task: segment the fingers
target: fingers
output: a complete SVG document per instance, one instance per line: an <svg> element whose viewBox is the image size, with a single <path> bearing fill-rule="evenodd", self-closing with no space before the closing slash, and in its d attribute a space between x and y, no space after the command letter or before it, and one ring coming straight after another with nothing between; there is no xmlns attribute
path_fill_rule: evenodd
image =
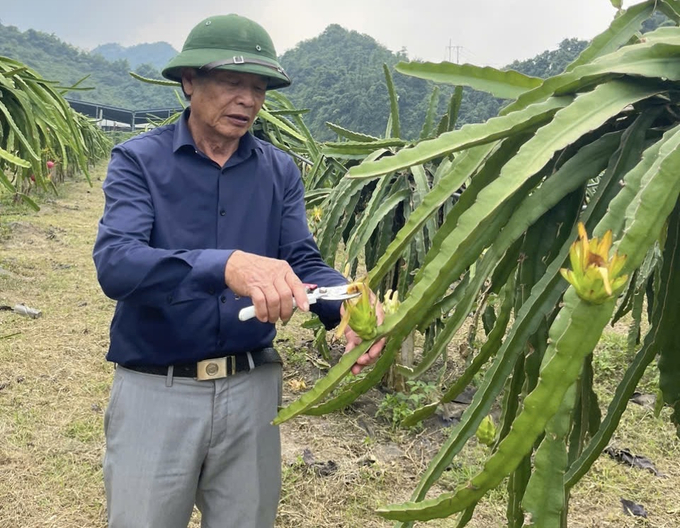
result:
<svg viewBox="0 0 680 528"><path fill-rule="evenodd" d="M357 364L364 366L367 366L376 362L378 359L384 347L385 342L385 338L382 339L373 344L368 351L357 359Z"/></svg>
<svg viewBox="0 0 680 528"><path fill-rule="evenodd" d="M375 296L372 291L371 294L371 300L374 301L375 299L376 318L378 326L382 324L384 321L384 310L382 304L380 303L381 302L376 300Z"/></svg>
<svg viewBox="0 0 680 528"><path fill-rule="evenodd" d="M271 303L268 295L269 322L275 322L279 319L286 322L290 319L296 306L305 311L309 311L309 303L305 286L295 274L292 270L281 277L276 278L274 284L274 291L271 292Z"/></svg>
<svg viewBox="0 0 680 528"><path fill-rule="evenodd" d="M287 322L293 314L294 307L293 300L293 293L284 278L276 278L273 284L262 288L254 287L251 296L256 312L256 317L262 322L276 323L280 318L283 322Z"/></svg>
<svg viewBox="0 0 680 528"><path fill-rule="evenodd" d="M384 337L371 346L369 350L366 355L370 358L371 363L376 362L379 357L384 347L386 340Z"/></svg>
<svg viewBox="0 0 680 528"><path fill-rule="evenodd" d="M307 295L307 291L304 285L296 275L291 271L286 277L287 283L292 292L292 296L295 300L297 307L306 312L309 311L309 301Z"/></svg>
<svg viewBox="0 0 680 528"><path fill-rule="evenodd" d="M351 372L355 375L359 374L363 368L373 364L377 361L381 353L385 343L385 339L383 338L371 346L368 352L359 357L356 362L352 367Z"/></svg>
<svg viewBox="0 0 680 528"><path fill-rule="evenodd" d="M294 308L293 298L300 309L305 311L309 310L307 293L303 284L287 262L240 251L234 251L229 259L225 268L225 285L238 295L251 298L255 309L255 315L259 321L274 323L279 320L288 321L292 315Z"/></svg>
<svg viewBox="0 0 680 528"><path fill-rule="evenodd" d="M383 338L377 342L370 348L368 352L360 356L352 367L351 372L355 375L359 374L364 368L375 363L378 359L382 351L384 344L385 340Z"/></svg>
<svg viewBox="0 0 680 528"><path fill-rule="evenodd" d="M386 341L384 337L372 344L368 351L360 356L350 371L355 375L359 374L363 368L375 363L380 356L384 347ZM353 330L349 329L345 331L346 342L345 353L349 352L362 342L361 338L359 338Z"/></svg>
<svg viewBox="0 0 680 528"><path fill-rule="evenodd" d="M375 363L380 356L385 345L386 339L382 338L371 345L368 351L360 356L350 371L355 375L359 374L363 368ZM362 342L361 338L348 326L345 331L346 344L345 353L350 351ZM371 302L375 303L377 325L383 324L384 319L384 311L381 303L376 298L372 291L370 294Z"/></svg>
<svg viewBox="0 0 680 528"><path fill-rule="evenodd" d="M290 318L293 312L293 298L291 289L286 281L285 276L275 278L273 290L271 294L271 305L268 305L269 309L269 322L274 323L280 318L282 321L287 322Z"/></svg>
<svg viewBox="0 0 680 528"><path fill-rule="evenodd" d="M267 322L269 319L269 312L267 304L267 300L266 296L262 290L258 288L253 288L250 294L253 304L255 311L255 317L261 322Z"/></svg>

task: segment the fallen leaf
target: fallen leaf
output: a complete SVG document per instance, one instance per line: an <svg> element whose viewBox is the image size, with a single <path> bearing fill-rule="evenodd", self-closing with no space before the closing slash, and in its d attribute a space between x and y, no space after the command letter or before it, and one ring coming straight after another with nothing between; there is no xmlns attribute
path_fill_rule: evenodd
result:
<svg viewBox="0 0 680 528"><path fill-rule="evenodd" d="M475 387L467 386L463 392L451 401L455 403L464 404L470 404L477 390Z"/></svg>
<svg viewBox="0 0 680 528"><path fill-rule="evenodd" d="M325 463L317 463L314 467L315 471L318 476L325 477L329 476L333 474L337 471L338 467L336 462L332 460L329 460Z"/></svg>
<svg viewBox="0 0 680 528"><path fill-rule="evenodd" d="M309 448L304 448L302 458L304 463L309 466L312 466L315 462L314 456Z"/></svg>
<svg viewBox="0 0 680 528"><path fill-rule="evenodd" d="M462 415L467 408L469 404L464 404L452 402L447 402L438 406L435 412L444 424L448 426L459 422Z"/></svg>
<svg viewBox="0 0 680 528"><path fill-rule="evenodd" d="M371 466L377 462L377 461L376 457L370 454L368 454L362 458L357 463L361 466Z"/></svg>
<svg viewBox="0 0 680 528"><path fill-rule="evenodd" d="M635 503L631 501L621 498L620 500L625 514L631 516L636 516L640 517L647 518L647 513L643 506Z"/></svg>
<svg viewBox="0 0 680 528"><path fill-rule="evenodd" d="M295 380L297 379L292 379L288 381L289 388L294 392L300 392L306 389L307 387L305 382L303 379Z"/></svg>
<svg viewBox="0 0 680 528"><path fill-rule="evenodd" d="M303 452L302 459L305 465L313 469L316 474L321 477L326 477L332 475L337 471L338 467L336 462L332 460L328 460L327 462L315 462L314 456L309 448L305 448Z"/></svg>
<svg viewBox="0 0 680 528"><path fill-rule="evenodd" d="M630 399L631 402L646 407L653 409L656 403L656 396L653 394L643 394L636 391Z"/></svg>
<svg viewBox="0 0 680 528"><path fill-rule="evenodd" d="M666 476L657 470L651 460L643 456L634 455L627 449L620 449L612 447L608 447L603 451L619 462L642 469L647 469L655 475L661 477Z"/></svg>
<svg viewBox="0 0 680 528"><path fill-rule="evenodd" d="M325 360L319 357L315 357L309 354L305 355L309 361L320 370L329 370L331 367L330 363L329 363Z"/></svg>

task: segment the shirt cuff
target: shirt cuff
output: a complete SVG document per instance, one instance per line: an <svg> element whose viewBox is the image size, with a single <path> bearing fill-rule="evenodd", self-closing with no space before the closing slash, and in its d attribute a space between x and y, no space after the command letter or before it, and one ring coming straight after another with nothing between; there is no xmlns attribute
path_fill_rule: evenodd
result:
<svg viewBox="0 0 680 528"><path fill-rule="evenodd" d="M173 304L196 299L202 299L220 293L226 288L225 279L225 270L227 262L234 250L204 249L192 264L192 270L180 284L173 295Z"/></svg>

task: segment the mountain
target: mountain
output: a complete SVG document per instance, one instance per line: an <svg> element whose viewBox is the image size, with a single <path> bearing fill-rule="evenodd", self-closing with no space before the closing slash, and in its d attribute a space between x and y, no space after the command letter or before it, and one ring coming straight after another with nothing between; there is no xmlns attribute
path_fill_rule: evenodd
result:
<svg viewBox="0 0 680 528"><path fill-rule="evenodd" d="M413 139L419 137L431 96L438 100L434 125L446 112L454 86L438 84L436 93L433 83L394 72L393 67L397 62L409 60L405 50L393 53L369 36L333 24L317 37L300 43L280 57L281 63L293 80L292 85L283 91L297 107L310 110L305 116L305 121L314 136L321 140L336 139L325 123L330 122L351 130L376 136L384 136L390 109L389 98L383 70L383 63L391 68L398 100L402 138ZM525 61L515 61L502 69L512 69L531 76L545 78L561 73L589 45L587 41L572 38L563 40L555 50L548 50ZM458 127L468 123L483 122L496 115L507 102L485 93L465 88L456 123ZM671 23L663 14L657 12L643 24L642 32L647 32Z"/></svg>
<svg viewBox="0 0 680 528"><path fill-rule="evenodd" d="M292 86L282 91L296 106L309 110L304 120L317 140L335 140L335 134L326 125L327 121L355 131L376 136L384 136L390 111L389 97L383 70L383 63L391 69L398 98L402 138L413 139L419 137L434 88L433 83L394 72L394 66L397 62L410 60L404 50L394 53L369 36L332 24L319 36L302 42L281 56L281 62L293 80ZM61 41L55 36L30 29L22 33L16 27L0 25L0 54L20 61L39 72L42 76L69 86L88 76L81 86L94 88L87 91L70 91L68 98L121 107L133 110L179 106L175 89L140 82L129 75L131 70L147 78L162 78L159 71L176 52L168 43L142 44L126 48L116 43L99 46L89 53ZM497 114L504 102L483 93L466 89L460 111L458 124L483 121ZM445 113L453 87L442 85L438 89L437 119ZM529 74L538 75L545 64L555 64L555 60L537 57L532 63ZM575 57L578 50L572 45L560 56L562 61ZM516 70L528 65L528 62L512 65Z"/></svg>
<svg viewBox="0 0 680 528"><path fill-rule="evenodd" d="M336 24L331 24L319 36L302 42L281 56L279 60L293 81L291 86L282 91L296 106L310 110L305 116L305 122L319 140L335 139L335 134L324 124L329 121L349 129L376 136L384 136L390 107L389 97L382 65L386 64L392 69L397 62L408 59L404 52L393 53L370 36L347 30ZM399 97L400 118L403 137L414 137L419 133L430 97L431 84L423 80L393 73L395 87Z"/></svg>
<svg viewBox="0 0 680 528"><path fill-rule="evenodd" d="M179 52L166 42L156 42L154 43L144 43L131 46L125 47L117 43L111 43L100 45L89 52L94 55L98 54L110 62L114 62L121 59L127 60L131 68L136 68L143 64L149 64L160 70Z"/></svg>
<svg viewBox="0 0 680 528"><path fill-rule="evenodd" d="M172 108L180 106L175 90L170 87L149 84L138 81L129 75L131 70L145 77L154 78L161 78L160 72L152 65L145 64L132 68L127 59L119 59L113 62L108 61L100 54L91 54L62 41L55 36L30 29L23 32L13 26L0 25L0 55L20 61L36 71L46 79L57 81L64 87L69 87L85 78L79 86L93 89L84 91L70 91L65 96L69 98L120 107L133 110L157 108Z"/></svg>
<svg viewBox="0 0 680 528"><path fill-rule="evenodd" d="M454 87L449 85L439 85L395 72L394 64L410 61L404 50L394 54L369 36L345 29L335 24L327 27L321 35L301 43L281 56L280 61L294 82L282 92L298 107L310 110L305 116L305 122L318 140L335 140L335 134L325 124L330 122L354 131L375 136L384 136L390 112L390 102L383 69L383 63L391 69L398 102L402 138L415 139L420 136L430 102L434 96L436 103L435 127L447 110ZM547 51L527 61L517 61L507 67L532 76L545 77L559 73L585 48L587 42L568 38L555 50ZM484 121L496 115L506 102L486 93L464 88L457 125Z"/></svg>
<svg viewBox="0 0 680 528"><path fill-rule="evenodd" d="M391 69L398 100L402 138L418 139L432 96L437 100L435 122L446 113L453 86L433 83L394 72L394 64L409 60L405 49L394 53L369 36L332 24L317 37L301 42L279 58L294 83L282 92L299 108L309 110L303 119L316 139L324 141L337 138L325 123L331 122L354 131L384 137L390 110L389 96L383 71L384 63ZM128 74L132 70L145 77L161 79L160 69L175 52L168 43L142 44L125 48L117 44L100 45L93 53L88 53L63 42L53 35L31 30L21 32L16 27L0 25L0 54L20 61L39 72L43 77L60 82L62 86L70 86L88 75L82 86L94 88L88 91L71 91L67 97L134 110L179 107L178 89L139 82ZM507 67L538 78L556 75L578 56L588 43L577 39L565 39L556 50L548 50L528 60L514 62ZM456 126L484 121L496 115L506 102L486 94L465 88ZM658 12L643 25L643 33L669 22Z"/></svg>

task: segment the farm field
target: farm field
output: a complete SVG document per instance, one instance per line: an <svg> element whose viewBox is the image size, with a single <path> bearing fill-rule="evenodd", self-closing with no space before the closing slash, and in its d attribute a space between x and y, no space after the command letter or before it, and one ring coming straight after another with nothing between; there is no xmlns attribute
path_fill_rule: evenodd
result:
<svg viewBox="0 0 680 528"><path fill-rule="evenodd" d="M43 312L36 320L5 310L0 312L0 528L74 528L106 526L101 464L104 451L103 418L114 368L104 359L108 342L108 327L114 304L99 291L90 254L104 200L100 188L106 165L100 164L93 172L93 188L83 181L68 181L60 187L60 196L43 196L39 213L0 203L0 305L26 304ZM283 424L283 492L276 526L280 528L381 527L391 526L372 511L378 506L407 499L429 461L447 437L448 428L465 405L429 420L418 430L399 430L390 418L395 408L384 403L383 394L375 389L344 411L320 417L301 416ZM651 366L637 390L642 394L637 403L630 403L611 446L650 458L657 472L626 466L602 454L589 475L572 491L569 527L639 527L673 528L680 526L680 442L665 410L655 419L652 397L658 385ZM297 314L288 325L281 327L276 345L284 358L284 400L290 402L324 373L324 366L311 346L312 332L299 326L305 319ZM595 354L595 381L601 406L607 405L614 387L610 380L619 378L626 365L626 327L608 329ZM451 491L478 469L489 449L472 440L430 494ZM505 493L502 487L486 495L468 526L479 528L504 527ZM645 519L624 514L621 498L643 506L649 516ZM458 525L454 518L415 524L421 526L452 527ZM452 345L450 362L464 364ZM190 527L197 528L200 523L197 512Z"/></svg>

